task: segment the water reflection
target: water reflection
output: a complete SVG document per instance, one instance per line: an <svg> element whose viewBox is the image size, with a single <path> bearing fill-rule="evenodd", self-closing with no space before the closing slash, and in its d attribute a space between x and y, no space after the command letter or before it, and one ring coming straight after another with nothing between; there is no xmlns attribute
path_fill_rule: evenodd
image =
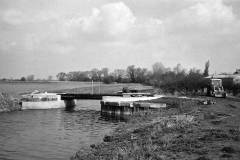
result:
<svg viewBox="0 0 240 160"><path fill-rule="evenodd" d="M113 122L114 123L127 122L129 119L129 115L117 115L102 113L100 113L101 117L100 116L100 120Z"/></svg>

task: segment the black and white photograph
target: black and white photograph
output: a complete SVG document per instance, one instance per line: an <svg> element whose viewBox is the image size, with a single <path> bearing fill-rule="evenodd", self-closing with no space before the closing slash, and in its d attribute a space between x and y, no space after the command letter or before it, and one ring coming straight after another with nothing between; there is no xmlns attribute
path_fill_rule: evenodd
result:
<svg viewBox="0 0 240 160"><path fill-rule="evenodd" d="M0 0L0 160L240 160L240 0Z"/></svg>

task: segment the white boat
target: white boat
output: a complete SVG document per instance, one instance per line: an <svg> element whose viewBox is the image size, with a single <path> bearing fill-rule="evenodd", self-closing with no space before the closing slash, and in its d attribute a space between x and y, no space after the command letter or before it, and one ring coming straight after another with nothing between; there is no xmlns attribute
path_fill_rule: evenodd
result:
<svg viewBox="0 0 240 160"><path fill-rule="evenodd" d="M65 107L64 101L61 100L61 96L56 94L57 93L51 93L43 92L43 93L36 90L37 91L32 92L31 94L27 94L22 96L23 98L21 99L22 109L46 109L61 108Z"/></svg>

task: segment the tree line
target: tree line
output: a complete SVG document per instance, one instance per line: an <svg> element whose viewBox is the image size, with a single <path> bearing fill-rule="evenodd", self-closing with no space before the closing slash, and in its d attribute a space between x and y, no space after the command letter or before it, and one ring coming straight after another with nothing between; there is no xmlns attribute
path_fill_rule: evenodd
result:
<svg viewBox="0 0 240 160"><path fill-rule="evenodd" d="M108 68L104 68L100 69L95 68L89 71L77 71L66 73L62 72L58 73L56 77L60 81L101 81L108 84L113 82L122 83L139 83L159 87L167 91L172 92L180 90L184 90L189 91L200 89L204 84L204 77L209 76L209 68L210 64L207 60L203 73L200 69L193 68L189 70L183 68L181 64L177 64L174 68L165 67L161 62L153 63L151 71L146 68L136 67L135 65L131 65L124 69L116 69L110 73Z"/></svg>
<svg viewBox="0 0 240 160"><path fill-rule="evenodd" d="M31 74L26 76L22 76L19 78L4 78L0 79L0 81L25 81L29 82L34 81L52 81L53 80L53 76L50 75L46 78L35 78L35 75L33 74Z"/></svg>

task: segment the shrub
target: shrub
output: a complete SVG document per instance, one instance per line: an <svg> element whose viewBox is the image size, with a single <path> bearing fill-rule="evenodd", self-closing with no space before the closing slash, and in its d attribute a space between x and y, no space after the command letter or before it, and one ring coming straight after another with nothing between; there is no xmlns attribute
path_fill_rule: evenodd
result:
<svg viewBox="0 0 240 160"><path fill-rule="evenodd" d="M17 100L16 102L9 94L4 93L0 93L0 112L5 112L17 110L20 110L20 106Z"/></svg>
<svg viewBox="0 0 240 160"><path fill-rule="evenodd" d="M114 81L114 77L110 76L105 77L103 79L103 83L108 84L115 82Z"/></svg>
<svg viewBox="0 0 240 160"><path fill-rule="evenodd" d="M233 95L235 95L235 96L239 94L240 92L240 84L234 84L233 87Z"/></svg>

